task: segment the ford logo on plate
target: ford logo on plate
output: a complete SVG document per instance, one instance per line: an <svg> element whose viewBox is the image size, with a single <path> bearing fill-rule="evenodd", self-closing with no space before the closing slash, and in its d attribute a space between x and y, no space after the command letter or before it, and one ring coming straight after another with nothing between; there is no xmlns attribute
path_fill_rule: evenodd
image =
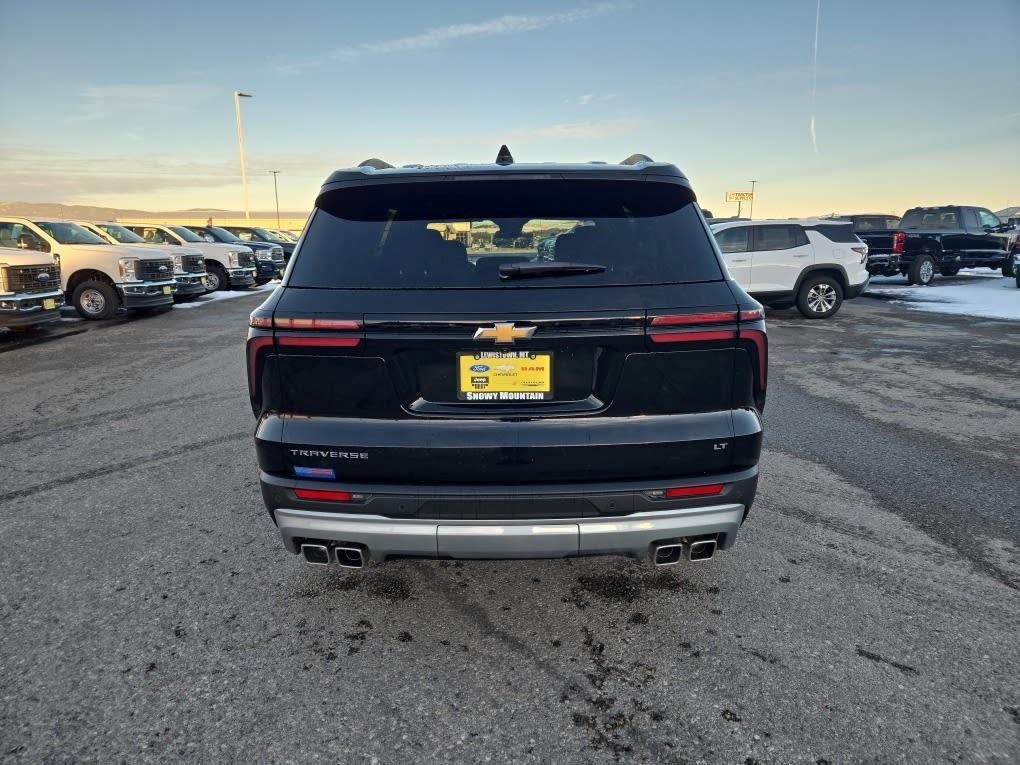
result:
<svg viewBox="0 0 1020 765"><path fill-rule="evenodd" d="M479 373L488 372L490 369L490 367L484 364L475 364L470 367L470 371L475 373Z"/></svg>

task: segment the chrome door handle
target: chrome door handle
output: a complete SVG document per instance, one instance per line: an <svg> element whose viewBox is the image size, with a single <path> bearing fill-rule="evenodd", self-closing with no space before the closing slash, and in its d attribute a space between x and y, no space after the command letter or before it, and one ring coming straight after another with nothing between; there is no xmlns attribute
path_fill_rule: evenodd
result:
<svg viewBox="0 0 1020 765"><path fill-rule="evenodd" d="M743 258L739 259L732 259L731 262L736 263L740 263L745 262L749 259Z"/></svg>
<svg viewBox="0 0 1020 765"><path fill-rule="evenodd" d="M799 254L795 253L792 256L800 258L807 257L808 255L807 253L803 253Z"/></svg>

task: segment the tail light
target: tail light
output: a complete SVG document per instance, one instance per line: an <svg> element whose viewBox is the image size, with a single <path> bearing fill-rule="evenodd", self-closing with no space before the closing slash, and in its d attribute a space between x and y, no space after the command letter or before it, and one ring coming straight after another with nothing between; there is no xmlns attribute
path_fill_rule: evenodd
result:
<svg viewBox="0 0 1020 765"><path fill-rule="evenodd" d="M906 236L905 232L898 231L893 234L893 244L892 253L904 253L905 245Z"/></svg>
<svg viewBox="0 0 1020 765"><path fill-rule="evenodd" d="M257 382L258 378L257 373L258 368L257 366L258 356L261 350L265 348L272 348L274 340L273 336L257 336L250 338L247 342L247 350L246 348L248 377L250 395L254 398L258 389Z"/></svg>
<svg viewBox="0 0 1020 765"><path fill-rule="evenodd" d="M738 317L737 311L651 316L648 322L648 336L654 343L698 342L732 340L736 339L737 333L735 328L719 329L700 329L707 326L736 324ZM659 330L664 327L678 328L677 331Z"/></svg>

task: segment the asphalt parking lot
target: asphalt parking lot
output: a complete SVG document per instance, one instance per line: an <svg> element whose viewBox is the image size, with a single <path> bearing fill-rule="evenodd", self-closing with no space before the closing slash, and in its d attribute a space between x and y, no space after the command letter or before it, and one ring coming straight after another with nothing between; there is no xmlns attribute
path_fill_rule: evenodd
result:
<svg viewBox="0 0 1020 765"><path fill-rule="evenodd" d="M644 562L608 558L509 562L395 562L358 572L312 569L285 552L259 498L244 380L243 338L246 316L261 298L252 296L138 321L122 322L0 354L0 513L7 543L0 564L0 758L12 761L123 761L566 762L642 761L664 763L1016 762L1020 755L1020 386L1020 334L1017 323L909 311L879 300L857 299L831 321L807 322L793 310L770 313L771 376L760 494L736 547L708 563L656 569Z"/></svg>

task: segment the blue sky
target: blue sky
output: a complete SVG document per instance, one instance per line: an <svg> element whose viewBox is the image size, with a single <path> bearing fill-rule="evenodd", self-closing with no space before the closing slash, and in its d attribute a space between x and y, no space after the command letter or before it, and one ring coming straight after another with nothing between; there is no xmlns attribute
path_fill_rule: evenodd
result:
<svg viewBox="0 0 1020 765"><path fill-rule="evenodd" d="M306 211L327 172L376 155L394 163L492 160L503 141L520 161L620 160L636 150L677 164L689 175L704 207L730 213L722 194L760 180L755 217L875 210L897 212L918 203L1020 204L1019 3L1015 0L978 0L965 4L935 0L821 0L817 66L813 67L817 0L712 3L649 0L522 2L247 2L244 6L183 0L171 4L110 0L98 6L67 2L7 0L4 5L6 110L0 134L0 201L60 201L162 210L207 207L241 208L232 97L235 88L255 95L242 103L253 209L272 208L271 169L279 169L281 208Z"/></svg>

